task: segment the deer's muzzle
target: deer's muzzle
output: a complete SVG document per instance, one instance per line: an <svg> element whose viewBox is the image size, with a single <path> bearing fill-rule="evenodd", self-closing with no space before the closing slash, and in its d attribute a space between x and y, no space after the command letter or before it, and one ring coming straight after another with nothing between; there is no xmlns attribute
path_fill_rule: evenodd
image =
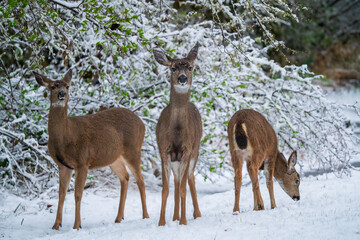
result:
<svg viewBox="0 0 360 240"><path fill-rule="evenodd" d="M300 200L300 196L293 196L292 200L293 199L295 201L299 201Z"/></svg>
<svg viewBox="0 0 360 240"><path fill-rule="evenodd" d="M66 92L64 91L60 91L58 94L58 99L60 100L64 100L66 96Z"/></svg>
<svg viewBox="0 0 360 240"><path fill-rule="evenodd" d="M178 82L183 85L187 83L187 77L185 75L181 75L180 77L179 75Z"/></svg>

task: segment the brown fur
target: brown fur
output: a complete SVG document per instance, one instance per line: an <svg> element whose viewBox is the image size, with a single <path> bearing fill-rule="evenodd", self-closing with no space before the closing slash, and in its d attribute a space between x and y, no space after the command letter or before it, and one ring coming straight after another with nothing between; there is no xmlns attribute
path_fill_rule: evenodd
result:
<svg viewBox="0 0 360 240"><path fill-rule="evenodd" d="M108 166L112 169L119 178L121 183L121 194L118 214L115 221L119 222L123 219L124 213L124 206L126 195L129 175L125 167L126 164L134 175L140 191L143 211L143 218L148 218L146 205L145 188L140 168L141 162L141 149L144 137L145 129L143 122L132 111L122 108L114 108L91 115L74 117L67 117L68 88L71 80L71 69L62 81L53 81L39 74L35 73L36 80L41 85L47 86L51 93L50 96L51 104L48 124L49 138L48 145L49 153L59 167L60 178L59 197L59 201L57 215L53 229L58 229L62 222L62 210L65 197L72 173L72 169L75 169L75 197L76 207L75 222L73 228L78 230L81 226L80 211L80 203L87 175L88 169L98 168ZM59 92L65 92L66 96L64 100L59 100ZM61 104L64 106L55 106Z"/></svg>
<svg viewBox="0 0 360 240"><path fill-rule="evenodd" d="M259 113L250 109L245 110L241 110L235 113L229 122L228 127L228 135L230 148L231 158L235 173L234 181L235 185L235 202L233 212L239 212L239 203L242 174L242 165L245 160L247 163L247 169L252 182L254 195L254 210L260 210L264 209L263 201L259 190L258 177L258 169L264 168L266 179L271 201L271 209L276 207L273 191L273 175L280 184L286 193L295 200L300 200L299 190L300 178L294 167L296 163L296 152L293 152L288 162L278 150L277 138L275 132L272 127L264 117ZM245 132L247 143L247 148L242 148L237 144L237 140L242 132Z"/></svg>
<svg viewBox="0 0 360 240"><path fill-rule="evenodd" d="M194 171L199 153L199 149L202 132L202 126L201 117L198 110L195 105L189 102L190 94L190 86L192 82L192 71L193 63L197 55L198 43L190 52L185 59L174 60L163 53L156 51L154 53L156 59L159 63L170 67L172 72L171 77L171 84L170 103L162 112L157 125L156 130L157 141L162 163L162 180L163 184L162 195L162 204L159 225L165 225L165 215L166 203L169 192L169 183L170 169L173 169L175 189L175 203L173 220L179 220L179 202L181 198L181 213L180 224L187 224L186 215L186 184L188 180L194 207L194 218L200 217L201 215L198 205L195 184ZM176 91L175 86L180 83L179 77L182 74L187 77L187 83L189 88L187 92L180 93Z"/></svg>

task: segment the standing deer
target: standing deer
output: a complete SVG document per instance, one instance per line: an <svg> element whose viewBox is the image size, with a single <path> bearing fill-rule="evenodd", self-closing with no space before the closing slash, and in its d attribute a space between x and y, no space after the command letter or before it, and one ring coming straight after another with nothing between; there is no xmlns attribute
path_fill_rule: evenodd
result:
<svg viewBox="0 0 360 240"><path fill-rule="evenodd" d="M36 80L39 85L47 87L50 92L50 100L51 102L48 125L48 131L49 135L48 148L50 155L57 164L59 168L59 199L56 219L52 229L58 230L62 223L62 212L65 197L71 177L73 168L75 171L75 204L76 204L74 229L81 229L80 205L87 175L89 169L104 167L108 165L120 180L121 186L121 193L118 213L115 222L121 222L124 216L124 207L129 179L129 175L125 166L128 166L135 178L140 192L143 212L143 218L148 218L146 204L145 187L140 167L141 163L141 149L144 137L145 129L143 122L132 111L122 108L114 108L91 115L74 117L67 117L67 105L69 97L68 93L73 71L69 70L66 74L63 80L53 81L46 77L34 72Z"/></svg>
<svg viewBox="0 0 360 240"><path fill-rule="evenodd" d="M157 62L171 68L171 80L170 103L161 113L156 129L156 134L162 165L162 184L163 182L161 213L160 215L159 226L165 225L165 212L167 199L169 192L169 184L170 168L174 176L175 191L174 198L175 203L173 221L179 220L179 203L181 198L181 213L180 224L187 225L186 214L186 184L188 180L194 208L193 218L201 217L197 199L195 184L194 172L199 153L199 148L202 131L202 126L201 117L198 110L194 104L189 102L190 94L190 88L192 81L192 74L194 61L197 56L199 44L197 43L188 54L186 58L180 59L173 59L162 52L155 50L154 55Z"/></svg>
<svg viewBox="0 0 360 240"><path fill-rule="evenodd" d="M260 193L258 179L258 169L264 169L268 191L270 196L271 204L272 209L276 207L273 190L273 175L277 181L285 192L294 200L300 200L299 188L300 178L294 167L297 161L297 154L295 150L287 161L282 153L278 152L277 139L275 132L272 127L264 117L259 113L250 109L245 109L235 113L229 122L228 127L228 135L232 162L235 173L234 181L235 185L235 197L234 212L239 212L239 203L242 174L242 166L244 161L246 161L247 167L252 183L254 198L254 210L263 210L264 206L262 198Z"/></svg>

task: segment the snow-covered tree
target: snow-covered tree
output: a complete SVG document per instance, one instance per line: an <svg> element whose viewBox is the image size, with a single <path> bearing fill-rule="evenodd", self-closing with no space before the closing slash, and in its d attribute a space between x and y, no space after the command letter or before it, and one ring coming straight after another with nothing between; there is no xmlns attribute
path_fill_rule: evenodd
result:
<svg viewBox="0 0 360 240"><path fill-rule="evenodd" d="M238 109L251 108L262 113L273 125L279 137L279 148L285 152L297 149L300 153L299 162L302 168L328 168L340 174L348 171L350 157L356 152L352 144L357 140L350 129L346 127L340 112L340 108L353 106L340 106L325 99L322 90L311 83L316 77L304 66L290 66L282 67L267 57L268 48L276 48L284 43L276 41L269 28L269 23L286 21L290 18L297 19L286 1L241 1L189 0L185 1L97 0L70 1L58 0L41 1L29 0L7 0L0 8L0 105L0 162L1 186L36 195L53 185L53 176L57 174L56 166L47 153L47 123L49 104L46 90L35 83L32 71L39 71L54 79L60 79L69 67L73 69L73 82L70 89L69 116L91 114L104 108L125 107L134 111L142 118L147 128L143 151L143 168L146 172L159 167L159 160L155 136L155 126L160 113L169 101L170 86L168 69L155 63L152 52L156 48L161 49L170 55L180 57L187 53L198 41L201 45L194 71L194 81L191 92L191 99L198 107L202 115L204 130L197 170L206 179L215 180L219 176L232 176L226 131L227 121Z"/></svg>

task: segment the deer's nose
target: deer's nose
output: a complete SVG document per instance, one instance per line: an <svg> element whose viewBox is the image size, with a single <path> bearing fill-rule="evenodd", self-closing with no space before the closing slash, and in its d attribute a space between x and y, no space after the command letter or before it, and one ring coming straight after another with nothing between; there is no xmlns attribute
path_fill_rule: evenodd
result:
<svg viewBox="0 0 360 240"><path fill-rule="evenodd" d="M184 84L187 83L187 77L185 75L181 75L178 79L178 80L180 84Z"/></svg>
<svg viewBox="0 0 360 240"><path fill-rule="evenodd" d="M293 196L292 200L293 199L295 201L299 201L300 200L300 196Z"/></svg>
<svg viewBox="0 0 360 240"><path fill-rule="evenodd" d="M65 91L60 91L58 94L58 98L61 100L65 99L66 93Z"/></svg>

